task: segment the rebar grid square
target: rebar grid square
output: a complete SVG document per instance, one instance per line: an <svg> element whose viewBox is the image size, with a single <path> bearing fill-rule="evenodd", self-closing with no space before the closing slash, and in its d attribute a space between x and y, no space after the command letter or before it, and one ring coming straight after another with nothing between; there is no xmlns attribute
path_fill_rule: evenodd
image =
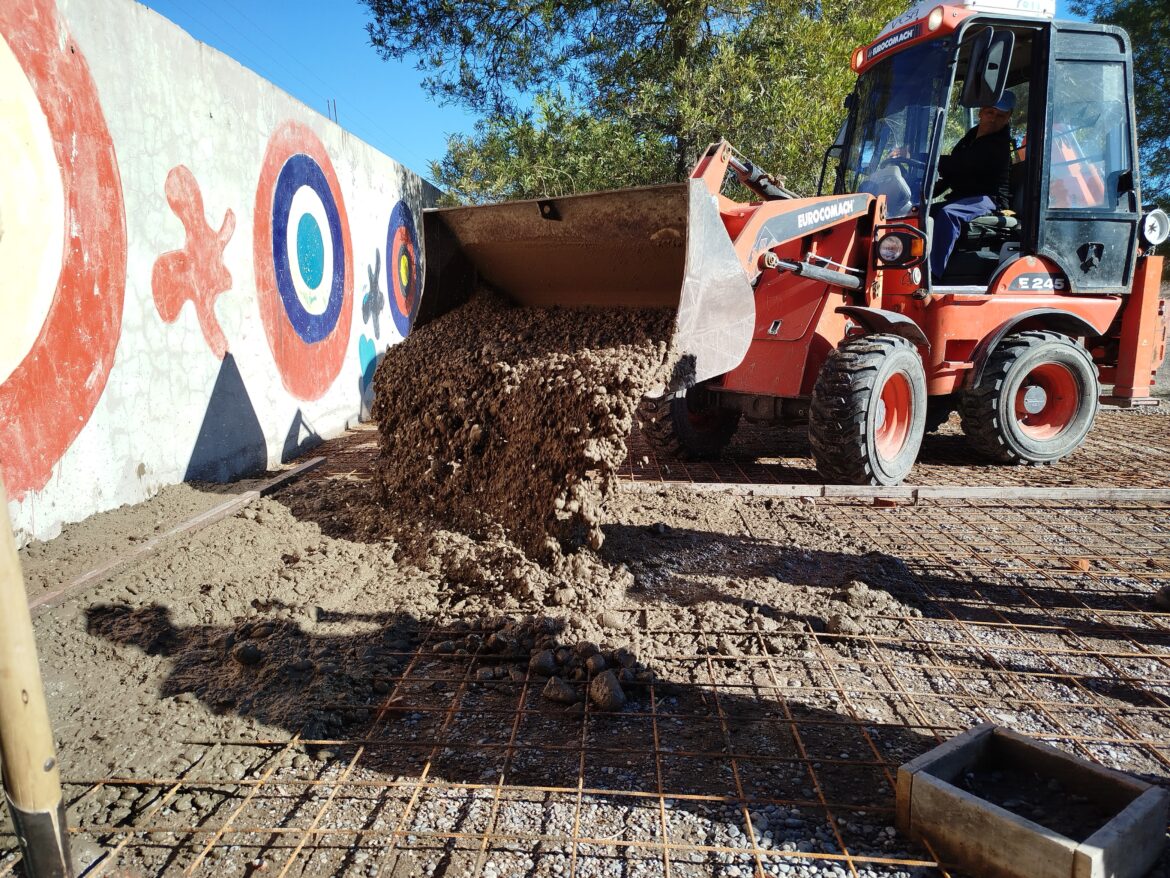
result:
<svg viewBox="0 0 1170 878"><path fill-rule="evenodd" d="M427 785L421 789L410 808L403 830L408 836L421 837L484 836L489 828L495 789L488 787L454 787L442 785Z"/></svg>
<svg viewBox="0 0 1170 878"><path fill-rule="evenodd" d="M571 859L571 868L565 871L565 876L600 876L604 878L624 878L628 875L644 876L648 878L662 878L665 874L662 853L638 846L583 843L576 846L575 856Z"/></svg>

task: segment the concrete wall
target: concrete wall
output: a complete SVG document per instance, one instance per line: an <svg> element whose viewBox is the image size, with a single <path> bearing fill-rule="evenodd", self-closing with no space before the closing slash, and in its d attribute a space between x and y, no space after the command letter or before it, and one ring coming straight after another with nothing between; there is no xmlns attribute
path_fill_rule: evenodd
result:
<svg viewBox="0 0 1170 878"><path fill-rule="evenodd" d="M51 538L64 523L149 497L162 486L192 479L227 480L273 466L359 418L377 357L407 332L421 281L417 225L437 191L390 159L133 0L4 0L0 5L0 304L0 465L19 542Z"/></svg>

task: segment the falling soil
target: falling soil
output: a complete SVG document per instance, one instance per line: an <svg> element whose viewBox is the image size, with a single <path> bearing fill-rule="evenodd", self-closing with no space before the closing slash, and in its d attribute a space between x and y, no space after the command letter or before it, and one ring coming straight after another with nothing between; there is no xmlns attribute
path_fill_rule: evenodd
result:
<svg viewBox="0 0 1170 878"><path fill-rule="evenodd" d="M422 567L434 561L456 582L480 585L500 580L522 596L545 600L538 565L556 576L572 575L571 553L581 546L602 547L602 505L614 486L614 473L625 459L638 403L649 388L662 382L674 312L670 310L525 308L512 306L497 295L482 289L469 303L417 330L387 353L376 374L373 414L381 436L378 480L384 507L394 515L376 526L393 530L407 558Z"/></svg>

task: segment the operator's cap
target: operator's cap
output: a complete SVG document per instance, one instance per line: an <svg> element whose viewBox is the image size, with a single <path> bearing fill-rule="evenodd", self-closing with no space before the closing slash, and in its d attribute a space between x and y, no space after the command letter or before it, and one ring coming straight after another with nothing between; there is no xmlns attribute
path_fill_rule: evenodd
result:
<svg viewBox="0 0 1170 878"><path fill-rule="evenodd" d="M1006 89L1001 98L994 106L994 109L1005 112L1012 112L1016 104L1016 97L1014 92Z"/></svg>

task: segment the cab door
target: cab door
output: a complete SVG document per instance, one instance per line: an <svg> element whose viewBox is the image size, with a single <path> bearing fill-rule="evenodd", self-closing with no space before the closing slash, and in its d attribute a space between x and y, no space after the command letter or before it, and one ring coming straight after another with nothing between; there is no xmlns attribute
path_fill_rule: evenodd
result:
<svg viewBox="0 0 1170 878"><path fill-rule="evenodd" d="M1136 238L1140 212L1135 126L1132 105L1132 57L1125 34L1117 28L1067 22L1054 25L1049 43L1046 124L1037 127L1042 137L1037 252L1055 261L1066 273L1074 292L1127 292L1131 285L1136 256Z"/></svg>

